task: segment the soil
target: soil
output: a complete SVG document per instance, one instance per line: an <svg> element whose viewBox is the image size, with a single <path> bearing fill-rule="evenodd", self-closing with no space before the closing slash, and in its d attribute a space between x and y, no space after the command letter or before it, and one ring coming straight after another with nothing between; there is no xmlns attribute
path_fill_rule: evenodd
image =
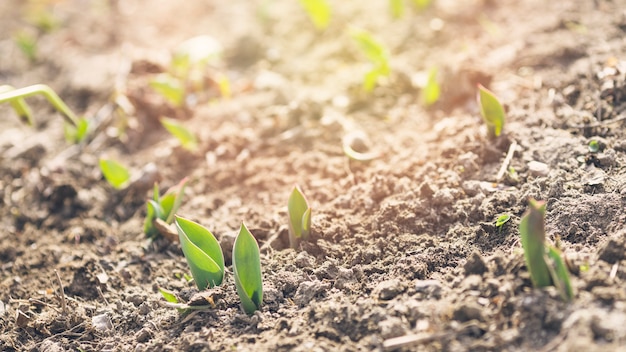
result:
<svg viewBox="0 0 626 352"><path fill-rule="evenodd" d="M296 0L176 2L136 0L114 1L5 1L0 2L0 83L17 87L47 83L78 113L90 119L95 130L84 143L73 145L65 142L61 117L42 98L30 98L37 126L23 126L8 104L0 105L0 350L5 351L528 351L624 351L626 344L626 220L623 210L626 192L626 56L624 1L437 0L425 11L408 10L402 19L391 18L387 1L331 2L334 17L326 31L315 30ZM151 241L143 233L145 205L155 180L165 190L187 176L191 178L179 214L205 225L220 239L230 268L230 251L238 227L244 221L261 245L264 294L262 310L249 317L241 309L231 273L222 286L208 292L216 307L183 315L167 305L158 288L170 289L185 302L197 293L179 244L163 238ZM554 288L533 289L524 262L517 226L530 197L547 201L546 230L551 241L558 241L574 269L575 300L564 303ZM208 34L224 46L224 56L205 73L205 87L185 109L173 107L150 87L150 80L167 69L172 51L185 39ZM390 48L392 72L369 94L360 88L369 64L345 32L350 25L368 29ZM294 183L302 188L313 208L313 238L296 250L289 248L286 203ZM507 119L503 136L488 139L475 99L478 82L490 88L507 106ZM113 189L103 178L97 165L101 156L115 159L132 169L137 181L122 191ZM160 116L175 117L199 135L200 151L188 152L158 124ZM419 79L436 65L442 98L429 108L422 103ZM355 146L379 155L371 161L350 160L341 149L344 137L358 132L367 136L354 139ZM20 31L37 37L37 57L29 61L13 40ZM32 19L38 5L58 24L45 32ZM221 97L214 85L220 73L230 78L231 97ZM496 178L510 148L513 154L503 178ZM503 213L512 218L499 229L494 220ZM589 151L591 140L599 141L600 151Z"/></svg>

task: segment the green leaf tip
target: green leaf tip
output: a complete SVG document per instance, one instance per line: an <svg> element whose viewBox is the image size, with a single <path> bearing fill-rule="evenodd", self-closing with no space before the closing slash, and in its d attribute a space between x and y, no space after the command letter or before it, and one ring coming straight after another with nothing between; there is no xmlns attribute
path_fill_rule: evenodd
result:
<svg viewBox="0 0 626 352"><path fill-rule="evenodd" d="M160 120L165 129L173 136L178 140L183 148L188 150L194 152L198 150L198 142L196 137L194 133L193 133L182 124L178 120L165 117L162 117Z"/></svg>
<svg viewBox="0 0 626 352"><path fill-rule="evenodd" d="M247 228L243 222L234 244L232 256L236 289L242 303L243 310L250 315L260 309L263 299L262 275L261 271L260 254L257 241Z"/></svg>
<svg viewBox="0 0 626 352"><path fill-rule="evenodd" d="M330 22L331 16L331 8L328 0L298 0L308 15L311 21L318 30L323 30L327 28Z"/></svg>
<svg viewBox="0 0 626 352"><path fill-rule="evenodd" d="M311 210L306 198L298 186L296 185L293 189L289 198L288 203L289 227L289 232L290 246L293 248L297 248L301 241L306 241L309 237L311 229Z"/></svg>
<svg viewBox="0 0 626 352"><path fill-rule="evenodd" d="M222 250L219 243L213 234L201 225L190 220L175 215L175 222L183 252L190 268L193 277L198 289L202 290L207 288L221 285L224 275L224 259Z"/></svg>
<svg viewBox="0 0 626 352"><path fill-rule="evenodd" d="M495 95L495 94L480 84L478 84L478 90L477 99L481 114L487 126L490 137L496 137L500 136L503 130L505 121L505 111L499 100Z"/></svg>
<svg viewBox="0 0 626 352"><path fill-rule="evenodd" d="M113 187L117 189L121 189L125 187L130 179L130 173L127 168L118 162L113 160L100 158L99 162L100 170L105 178Z"/></svg>
<svg viewBox="0 0 626 352"><path fill-rule="evenodd" d="M152 199L149 199L146 203L146 217L144 221L144 232L148 238L153 238L159 235L159 230L155 227L154 222L157 218L162 220L169 224L171 224L174 220L175 215L182 202L183 197L188 178L184 177L176 186L170 188L163 196L160 196L159 191L159 187L157 183L154 184Z"/></svg>

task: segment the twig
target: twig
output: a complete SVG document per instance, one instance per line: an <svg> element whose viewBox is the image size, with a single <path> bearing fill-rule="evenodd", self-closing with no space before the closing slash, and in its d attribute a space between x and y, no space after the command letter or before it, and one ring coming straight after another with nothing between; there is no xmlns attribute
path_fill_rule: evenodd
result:
<svg viewBox="0 0 626 352"><path fill-rule="evenodd" d="M60 288L60 296L62 311L64 315L67 315L68 313L65 298L64 290L60 276L57 270L55 269L54 271L56 276L57 282Z"/></svg>
<svg viewBox="0 0 626 352"><path fill-rule="evenodd" d="M509 148L508 152L502 164L500 169L497 174L496 178L496 182L498 182L503 178L506 171L513 157L514 153L517 148L517 142L513 141Z"/></svg>

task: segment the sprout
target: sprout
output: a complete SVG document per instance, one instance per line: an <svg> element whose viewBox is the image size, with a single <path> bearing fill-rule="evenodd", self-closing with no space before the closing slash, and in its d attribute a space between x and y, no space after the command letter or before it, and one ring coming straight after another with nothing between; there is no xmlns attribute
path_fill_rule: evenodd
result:
<svg viewBox="0 0 626 352"><path fill-rule="evenodd" d="M182 107L185 102L185 88L182 81L166 73L157 76L150 81L150 86L158 93L170 103L175 107Z"/></svg>
<svg viewBox="0 0 626 352"><path fill-rule="evenodd" d="M307 13L310 19L318 30L323 30L327 28L330 22L331 14L331 8L329 2L326 0L298 0L304 9Z"/></svg>
<svg viewBox="0 0 626 352"><path fill-rule="evenodd" d="M289 224L289 234L290 246L293 248L297 248L302 240L308 240L311 229L311 209L305 197L298 186L294 186L293 190L289 198L288 204Z"/></svg>
<svg viewBox="0 0 626 352"><path fill-rule="evenodd" d="M545 243L546 242L544 226L544 220L546 207L545 202L530 199L529 202L530 207L522 218L519 226L526 264L530 273L531 280L534 287L544 287L554 285L564 300L568 301L573 298L573 290L570 283L568 270L558 248Z"/></svg>
<svg viewBox="0 0 626 352"><path fill-rule="evenodd" d="M423 102L427 107L432 105L437 102L440 96L440 90L441 92L440 86L437 79L437 75L438 71L437 67L432 67L429 71L428 78L427 82L422 94L422 98Z"/></svg>
<svg viewBox="0 0 626 352"><path fill-rule="evenodd" d="M76 127L68 123L64 123L64 130L65 138L68 143L79 143L83 141L87 137L89 130L90 125L89 120L83 117L79 117L77 121Z"/></svg>
<svg viewBox="0 0 626 352"><path fill-rule="evenodd" d="M198 143L195 135L180 123L174 119L163 117L160 121L166 130L176 138L178 139L182 147L188 150L193 152L198 149Z"/></svg>
<svg viewBox="0 0 626 352"><path fill-rule="evenodd" d="M500 136L504 127L505 119L505 112L503 107L497 97L490 91L481 85L478 85L479 92L477 98L481 114L488 129L488 135L492 138Z"/></svg>
<svg viewBox="0 0 626 352"><path fill-rule="evenodd" d="M155 224L156 219L164 220L166 224L170 224L174 221L174 217L181 204L188 178L184 178L177 186L170 188L161 198L159 195L159 188L157 183L154 184L153 193L153 198L146 202L147 211L144 223L144 232L148 238L156 238L159 234L163 235Z"/></svg>
<svg viewBox="0 0 626 352"><path fill-rule="evenodd" d="M379 78L380 77L390 75L390 57L388 49L381 43L375 39L371 33L363 29L357 28L349 28L349 34L362 52L372 64L372 68L364 75L363 88L366 92L371 92L374 88Z"/></svg>
<svg viewBox="0 0 626 352"><path fill-rule="evenodd" d="M105 178L113 187L117 189L121 189L125 187L128 183L130 178L130 174L127 168L121 164L113 160L105 159L100 158L99 162L100 170Z"/></svg>
<svg viewBox="0 0 626 352"><path fill-rule="evenodd" d="M195 282L199 290L203 290L207 288L221 285L224 277L224 259L221 247L214 235L200 224L175 215L175 221L182 249L190 269Z"/></svg>
<svg viewBox="0 0 626 352"><path fill-rule="evenodd" d="M52 104L54 108L61 112L66 122L76 127L78 119L71 110L59 97L51 88L46 85L40 84L39 84L17 89L7 85L0 86L0 103L8 102L16 112L21 120L29 125L33 125L32 114L24 99L24 98L36 95L42 95Z"/></svg>
<svg viewBox="0 0 626 352"><path fill-rule="evenodd" d="M242 303L243 310L250 315L259 310L262 303L263 297L262 279L259 248L257 242L246 226L242 223L239 233L234 243L232 256L234 277L237 291Z"/></svg>
<svg viewBox="0 0 626 352"><path fill-rule="evenodd" d="M500 215L496 220L496 224L495 224L498 229L501 230L503 225L509 221L511 216L508 214L502 214L504 215Z"/></svg>
<svg viewBox="0 0 626 352"><path fill-rule="evenodd" d="M588 145L588 148L589 152L593 153L597 153L600 149L600 143L596 140L591 140Z"/></svg>

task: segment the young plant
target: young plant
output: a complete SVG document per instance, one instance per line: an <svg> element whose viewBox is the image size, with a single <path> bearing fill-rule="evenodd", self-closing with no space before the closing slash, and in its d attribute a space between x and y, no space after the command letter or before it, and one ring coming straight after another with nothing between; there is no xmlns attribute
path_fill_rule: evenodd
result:
<svg viewBox="0 0 626 352"><path fill-rule="evenodd" d="M503 226L503 225L509 221L511 216L508 214L501 214L496 220L495 226L496 225L500 232Z"/></svg>
<svg viewBox="0 0 626 352"><path fill-rule="evenodd" d="M249 315L260 309L263 299L263 294L262 279L259 248L257 242L246 226L242 223L239 233L234 243L232 256L234 277L237 292L241 300L243 309Z"/></svg>
<svg viewBox="0 0 626 352"><path fill-rule="evenodd" d="M522 244L524 251L524 256L531 278L534 287L545 287L554 285L564 300L569 301L573 298L574 294L569 279L569 272L558 248L546 243L546 239L544 225L546 206L545 202L529 199L529 208L522 218L519 226Z"/></svg>
<svg viewBox="0 0 626 352"><path fill-rule="evenodd" d="M224 277L224 259L221 247L214 235L200 224L175 215L175 221L182 249L197 287L201 290L212 287L221 285Z"/></svg>
<svg viewBox="0 0 626 352"><path fill-rule="evenodd" d="M308 15L310 19L314 25L318 30L323 30L327 28L330 22L331 14L331 8L329 2L326 0L298 0Z"/></svg>
<svg viewBox="0 0 626 352"><path fill-rule="evenodd" d="M53 106L57 110L62 113L62 115L67 122L73 126L78 126L78 119L71 110L48 85L38 84L22 88L16 89L8 85L0 85L0 103L8 102L12 107L22 121L30 125L33 125L32 113L24 99L25 98L36 95L43 95Z"/></svg>
<svg viewBox="0 0 626 352"><path fill-rule="evenodd" d="M297 248L302 240L307 241L310 234L311 228L311 208L310 208L307 200L297 185L294 187L288 201L289 227L289 234L290 246L293 248Z"/></svg>
<svg viewBox="0 0 626 352"><path fill-rule="evenodd" d="M89 120L83 117L79 117L77 121L77 125L75 126L70 124L66 122L64 125L64 130L65 138L68 143L73 143L77 144L83 141L87 136L89 132L89 126L90 128Z"/></svg>
<svg viewBox="0 0 626 352"><path fill-rule="evenodd" d="M163 196L159 196L159 188L157 183L154 184L153 193L153 197L146 202L147 211L144 223L144 232L148 238L155 238L160 235L163 235L155 224L156 219L164 220L167 224L171 224L174 220L175 215L182 202L186 185L188 179L184 178L179 184L169 189Z"/></svg>
<svg viewBox="0 0 626 352"><path fill-rule="evenodd" d="M130 179L130 173L126 167L119 163L113 160L100 158L99 162L100 170L105 178L114 188L119 189L123 189L128 183Z"/></svg>
<svg viewBox="0 0 626 352"><path fill-rule="evenodd" d="M432 67L429 71L428 78L425 86L422 93L422 99L425 106L430 106L437 102L440 96L441 89L437 77L438 71L437 67Z"/></svg>
<svg viewBox="0 0 626 352"><path fill-rule="evenodd" d="M180 143L182 147L194 153L198 148L198 143L195 135L179 122L174 119L163 117L160 121L166 130L176 138Z"/></svg>
<svg viewBox="0 0 626 352"><path fill-rule="evenodd" d="M363 84L363 89L367 92L371 92L374 88L380 77L388 76L390 73L390 56L389 51L381 42L377 41L371 33L363 29L357 28L349 28L349 34L361 51L368 59L373 67L364 75Z"/></svg>
<svg viewBox="0 0 626 352"><path fill-rule="evenodd" d="M488 130L488 134L490 138L494 138L500 136L503 130L505 122L505 112L503 107L498 98L490 91L478 83L478 91L477 98L481 114Z"/></svg>

